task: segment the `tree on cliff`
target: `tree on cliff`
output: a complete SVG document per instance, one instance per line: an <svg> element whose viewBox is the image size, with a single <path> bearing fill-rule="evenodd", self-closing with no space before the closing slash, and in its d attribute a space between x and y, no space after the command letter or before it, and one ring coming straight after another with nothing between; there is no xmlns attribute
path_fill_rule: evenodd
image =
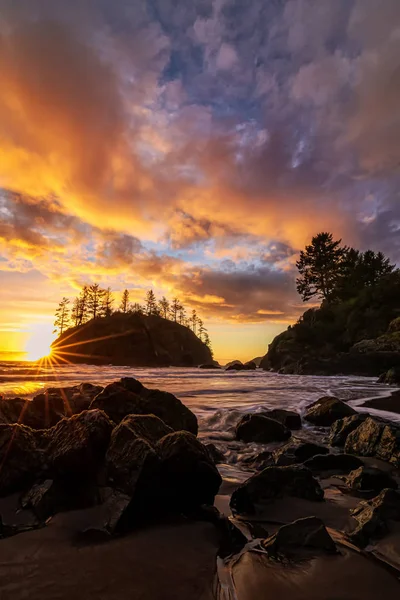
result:
<svg viewBox="0 0 400 600"><path fill-rule="evenodd" d="M302 297L303 301L307 301L315 296L328 301L332 298L333 292L339 280L341 273L341 266L347 249L340 246L341 240L334 241L331 233L326 232L322 232L312 238L311 245L306 246L305 250L300 252L300 258L296 263L300 275L296 280L297 291Z"/></svg>
<svg viewBox="0 0 400 600"><path fill-rule="evenodd" d="M87 302L88 312L92 319L101 316L101 308L104 295L104 290L100 288L99 284L95 283L88 288L88 297Z"/></svg>
<svg viewBox="0 0 400 600"><path fill-rule="evenodd" d="M159 302L159 310L162 317L166 319L168 318L168 316L170 308L170 304L166 297L164 295Z"/></svg>
<svg viewBox="0 0 400 600"><path fill-rule="evenodd" d="M56 309L55 317L54 328L54 333L58 332L60 336L67 327L68 327L69 323L69 311L68 306L69 302L70 302L68 298L64 297L59 304L57 311Z"/></svg>
<svg viewBox="0 0 400 600"><path fill-rule="evenodd" d="M182 306L178 298L175 297L172 302L171 305L170 309L171 317L173 321L177 322L178 318L178 315L182 307Z"/></svg>
<svg viewBox="0 0 400 600"><path fill-rule="evenodd" d="M130 299L129 292L126 288L123 292L120 305L120 310L125 314L128 312L129 308Z"/></svg>
<svg viewBox="0 0 400 600"><path fill-rule="evenodd" d="M113 310L113 306L114 300L111 289L109 286L108 288L104 290L102 301L102 312L103 316L108 317L112 314Z"/></svg>
<svg viewBox="0 0 400 600"><path fill-rule="evenodd" d="M154 293L153 290L149 290L146 295L146 311L147 315L153 315L158 314L158 312L157 301Z"/></svg>

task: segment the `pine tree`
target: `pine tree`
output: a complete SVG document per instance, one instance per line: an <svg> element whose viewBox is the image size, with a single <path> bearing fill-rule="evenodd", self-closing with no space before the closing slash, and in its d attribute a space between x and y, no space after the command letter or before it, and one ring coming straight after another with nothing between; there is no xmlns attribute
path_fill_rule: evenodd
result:
<svg viewBox="0 0 400 600"><path fill-rule="evenodd" d="M79 296L79 314L78 325L81 325L85 323L88 319L88 307L89 289L87 285L85 285L82 290Z"/></svg>
<svg viewBox="0 0 400 600"><path fill-rule="evenodd" d="M164 295L159 302L159 306L160 314L164 319L167 319L169 314L170 308L170 304L166 297Z"/></svg>
<svg viewBox="0 0 400 600"><path fill-rule="evenodd" d="M88 288L88 299L87 301L88 311L92 318L94 319L101 316L101 311L102 303L104 295L104 290L100 288L99 284L95 283Z"/></svg>
<svg viewBox="0 0 400 600"><path fill-rule="evenodd" d="M120 310L125 314L129 311L130 299L129 291L126 288L123 292L120 305Z"/></svg>
<svg viewBox="0 0 400 600"><path fill-rule="evenodd" d="M178 318L179 311L181 310L182 306L179 300L175 297L172 302L170 307L171 319L175 322L177 322Z"/></svg>
<svg viewBox="0 0 400 600"><path fill-rule="evenodd" d="M102 301L102 311L101 311L103 316L107 317L111 316L111 315L113 311L113 306L114 300L111 289L109 286L106 290L104 290Z"/></svg>
<svg viewBox="0 0 400 600"><path fill-rule="evenodd" d="M203 341L203 336L205 335L206 331L205 326L204 328L204 323L199 317L197 321L198 325L198 336L201 341Z"/></svg>
<svg viewBox="0 0 400 600"><path fill-rule="evenodd" d="M60 302L55 314L54 333L58 332L60 336L69 324L69 311L68 306L69 302L70 302L68 298L64 297L61 302Z"/></svg>
<svg viewBox="0 0 400 600"><path fill-rule="evenodd" d="M186 321L187 321L186 316L186 311L185 309L181 304L178 315L178 320L181 325L185 325Z"/></svg>
<svg viewBox="0 0 400 600"><path fill-rule="evenodd" d="M197 313L195 309L193 309L191 315L190 320L192 331L196 334L197 323L198 321Z"/></svg>
<svg viewBox="0 0 400 600"><path fill-rule="evenodd" d="M73 306L71 312L71 320L73 324L73 326L77 327L80 323L81 305L80 299L81 298L77 297L74 299Z"/></svg>
<svg viewBox="0 0 400 600"><path fill-rule="evenodd" d="M134 303L132 306L132 312L138 314L144 314L144 307L138 303Z"/></svg>
<svg viewBox="0 0 400 600"><path fill-rule="evenodd" d="M157 314L157 303L155 295L153 291L154 290L149 290L146 295L146 311L147 315L152 315Z"/></svg>

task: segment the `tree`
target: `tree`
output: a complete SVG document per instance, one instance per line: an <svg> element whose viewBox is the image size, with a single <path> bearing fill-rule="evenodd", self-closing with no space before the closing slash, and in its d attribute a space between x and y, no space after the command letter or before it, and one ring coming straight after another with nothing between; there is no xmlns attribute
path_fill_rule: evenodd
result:
<svg viewBox="0 0 400 600"><path fill-rule="evenodd" d="M163 296L159 302L159 307L160 315L165 319L167 319L169 314L170 308L170 304L168 300L167 300L165 296Z"/></svg>
<svg viewBox="0 0 400 600"><path fill-rule="evenodd" d="M74 326L76 327L80 324L80 320L81 306L80 299L81 298L77 297L74 299L73 306L71 312L71 322L72 320Z"/></svg>
<svg viewBox="0 0 400 600"><path fill-rule="evenodd" d="M102 315L106 317L112 316L111 315L113 311L113 306L114 300L111 289L109 286L103 293L102 302Z"/></svg>
<svg viewBox="0 0 400 600"><path fill-rule="evenodd" d="M211 345L211 341L208 332L205 332L204 337L204 342L205 344L209 349L211 353L212 358L213 356L213 350Z"/></svg>
<svg viewBox="0 0 400 600"><path fill-rule="evenodd" d="M193 309L189 320L191 325L192 331L196 334L197 323L198 321L197 313L195 309Z"/></svg>
<svg viewBox="0 0 400 600"><path fill-rule="evenodd" d="M69 311L68 306L69 302L70 302L68 298L64 297L61 302L60 302L55 314L54 333L58 332L60 336L68 326L69 322Z"/></svg>
<svg viewBox="0 0 400 600"><path fill-rule="evenodd" d="M78 325L81 325L87 321L88 315L88 307L89 289L87 285L85 285L81 291L81 292L79 296L79 314Z"/></svg>
<svg viewBox="0 0 400 600"><path fill-rule="evenodd" d="M126 289L125 289L122 294L122 296L120 306L120 310L125 314L129 311L129 307L130 299L129 291Z"/></svg>
<svg viewBox="0 0 400 600"><path fill-rule="evenodd" d="M132 312L135 313L140 314L144 314L144 307L138 303L134 303L132 307Z"/></svg>
<svg viewBox="0 0 400 600"><path fill-rule="evenodd" d="M153 291L154 290L149 290L146 295L146 311L147 315L152 315L157 314L157 303L155 295Z"/></svg>
<svg viewBox="0 0 400 600"><path fill-rule="evenodd" d="M105 291L101 289L98 283L95 283L88 288L88 297L87 301L88 311L92 318L96 318L101 316L101 310L102 302Z"/></svg>
<svg viewBox="0 0 400 600"><path fill-rule="evenodd" d="M199 318L197 319L198 329L198 336L201 341L203 341L203 336L205 335L206 331L205 327L204 326L204 321L203 323L202 319Z"/></svg>
<svg viewBox="0 0 400 600"><path fill-rule="evenodd" d="M340 278L342 262L347 249L340 246L341 240L334 241L331 233L322 232L312 238L311 245L306 246L305 251L301 251L300 258L296 263L300 276L296 280L297 291L302 297L303 301L307 301L316 296L328 301L332 298L334 290Z"/></svg>
<svg viewBox="0 0 400 600"><path fill-rule="evenodd" d="M177 322L178 318L179 311L180 311L182 306L178 298L175 297L172 302L171 305L170 309L171 315L173 321Z"/></svg>
<svg viewBox="0 0 400 600"><path fill-rule="evenodd" d="M178 320L181 325L185 325L186 321L187 321L186 316L186 312L185 308L181 305L178 314Z"/></svg>

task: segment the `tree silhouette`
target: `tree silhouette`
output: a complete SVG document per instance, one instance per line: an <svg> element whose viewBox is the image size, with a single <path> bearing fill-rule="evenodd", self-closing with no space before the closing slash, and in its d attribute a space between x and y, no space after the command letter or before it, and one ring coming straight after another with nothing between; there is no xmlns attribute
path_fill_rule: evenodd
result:
<svg viewBox="0 0 400 600"><path fill-rule="evenodd" d="M325 300L329 301L338 282L341 274L341 267L347 249L340 246L341 240L334 241L331 233L322 232L312 238L311 245L306 246L305 250L300 252L300 258L296 263L300 276L296 279L297 291L302 297L303 301L307 301L316 296Z"/></svg>
<svg viewBox="0 0 400 600"><path fill-rule="evenodd" d="M113 306L114 300L111 289L109 286L103 293L102 302L102 312L105 317L109 317L112 314L113 310Z"/></svg>
<svg viewBox="0 0 400 600"><path fill-rule="evenodd" d="M196 335L196 331L198 319L197 313L195 309L193 309L189 320L191 324L192 330Z"/></svg>
<svg viewBox="0 0 400 600"><path fill-rule="evenodd" d="M59 304L55 314L55 319L54 326L55 328L53 333L59 332L60 336L68 326L69 322L69 311L68 306L69 302L70 302L68 298L64 297Z"/></svg>
<svg viewBox="0 0 400 600"><path fill-rule="evenodd" d="M71 320L73 324L76 328L80 323L81 306L79 297L74 298L73 306L71 312Z"/></svg>
<svg viewBox="0 0 400 600"><path fill-rule="evenodd" d="M99 284L95 283L88 288L88 297L87 301L88 311L92 318L96 318L101 316L101 308L104 295L104 290L100 288Z"/></svg>
<svg viewBox="0 0 400 600"><path fill-rule="evenodd" d="M120 310L125 314L129 311L130 297L129 292L126 288L123 292L120 305Z"/></svg>
<svg viewBox="0 0 400 600"><path fill-rule="evenodd" d="M159 302L159 308L161 316L165 319L167 320L170 309L170 304L166 297L164 295Z"/></svg>
<svg viewBox="0 0 400 600"><path fill-rule="evenodd" d="M204 323L201 318L197 318L198 330L198 336L201 341L203 341L203 338L206 332L204 325Z"/></svg>
<svg viewBox="0 0 400 600"><path fill-rule="evenodd" d="M181 310L181 304L179 300L175 297L172 302L171 305L170 311L173 322L177 322L178 318L179 311Z"/></svg>
<svg viewBox="0 0 400 600"><path fill-rule="evenodd" d="M153 291L154 290L149 290L146 295L146 311L147 315L152 315L157 314L157 303L155 295Z"/></svg>

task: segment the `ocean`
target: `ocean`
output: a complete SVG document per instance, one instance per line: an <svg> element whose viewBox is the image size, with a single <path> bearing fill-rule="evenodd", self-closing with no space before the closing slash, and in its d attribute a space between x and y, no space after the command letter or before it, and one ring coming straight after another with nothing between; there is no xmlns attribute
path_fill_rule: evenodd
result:
<svg viewBox="0 0 400 600"><path fill-rule="evenodd" d="M63 387L76 385L84 382L105 385L124 377L136 377L147 387L161 389L173 393L197 415L199 423L199 436L203 441L214 443L224 451L227 464L220 467L224 478L239 481L249 476L244 466L246 457L260 450L260 445L244 444L234 441L234 428L243 413L275 408L291 409L303 413L307 405L324 395L334 395L346 401L358 410L386 416L393 420L400 421L400 415L363 407L363 402L367 399L389 395L391 390L387 386L377 383L375 378L340 376L320 376L282 375L261 370L244 371L205 370L194 368L142 368L86 365L45 366L39 367L35 363L22 362L0 362L0 395L7 397L32 397L48 387ZM309 439L311 435L321 442L326 432L306 425L301 432L296 432L297 437L304 435Z"/></svg>

